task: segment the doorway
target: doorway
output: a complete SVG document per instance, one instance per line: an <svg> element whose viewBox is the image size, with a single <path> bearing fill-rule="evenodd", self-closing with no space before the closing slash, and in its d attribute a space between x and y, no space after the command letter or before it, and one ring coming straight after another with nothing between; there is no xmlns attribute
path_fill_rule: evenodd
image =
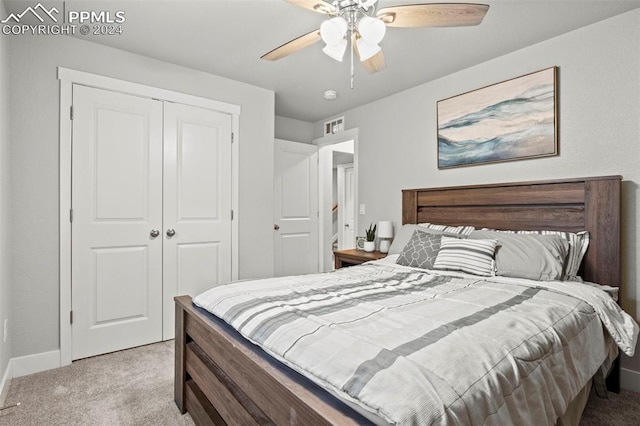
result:
<svg viewBox="0 0 640 426"><path fill-rule="evenodd" d="M332 270L334 265L333 256L333 251L354 248L358 226L357 206L358 202L358 128L349 130L314 140L314 144L319 145L319 184L320 200L319 204L320 250L320 270L324 272Z"/></svg>
<svg viewBox="0 0 640 426"><path fill-rule="evenodd" d="M354 187L355 176L353 162L350 163L341 163L336 166L337 176L337 202L336 206L338 211L337 218L338 230L337 245L334 249L342 250L356 248L355 211L355 185ZM353 158L353 153L349 155Z"/></svg>
<svg viewBox="0 0 640 426"><path fill-rule="evenodd" d="M353 141L348 141L332 145L333 152L332 195L333 202L332 209L333 213L332 220L332 251L355 248L355 204L354 181L355 178L353 160L354 160L354 146Z"/></svg>

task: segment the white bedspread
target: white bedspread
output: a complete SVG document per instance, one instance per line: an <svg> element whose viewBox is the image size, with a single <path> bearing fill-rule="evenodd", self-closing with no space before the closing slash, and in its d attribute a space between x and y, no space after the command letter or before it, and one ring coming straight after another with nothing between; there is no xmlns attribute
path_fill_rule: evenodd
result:
<svg viewBox="0 0 640 426"><path fill-rule="evenodd" d="M195 298L194 303L226 321L248 339L264 348L269 354L328 389L390 423L430 425L553 425L582 387L594 374L607 356L604 333L609 332L622 351L632 356L639 327L606 293L594 287L578 283L542 282L496 278L487 279L460 274L432 273L380 261L338 270L332 273L239 282L213 288Z"/></svg>

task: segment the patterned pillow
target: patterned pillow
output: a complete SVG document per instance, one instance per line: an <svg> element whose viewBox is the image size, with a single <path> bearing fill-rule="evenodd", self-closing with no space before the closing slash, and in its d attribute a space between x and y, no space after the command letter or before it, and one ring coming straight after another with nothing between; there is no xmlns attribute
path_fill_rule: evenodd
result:
<svg viewBox="0 0 640 426"><path fill-rule="evenodd" d="M444 225L429 223L419 223L418 226L448 233L453 234L468 236L471 232L475 230L475 227L471 226L452 226Z"/></svg>
<svg viewBox="0 0 640 426"><path fill-rule="evenodd" d="M465 272L476 275L487 276L493 275L494 267L494 257L498 240L492 239L460 239L443 236L441 239L441 245L434 265L434 269L448 270Z"/></svg>
<svg viewBox="0 0 640 426"><path fill-rule="evenodd" d="M416 229L422 232L434 235L440 235L444 234L450 236L461 238L465 238L467 236L463 234L448 233L443 231L425 227L417 224L406 224L401 226L395 235L388 253L389 255L396 254L400 254L413 235L413 234Z"/></svg>
<svg viewBox="0 0 640 426"><path fill-rule="evenodd" d="M427 269L432 269L437 255L440 248L440 242L443 235L436 235L425 232L416 229L398 257L396 263L405 266Z"/></svg>

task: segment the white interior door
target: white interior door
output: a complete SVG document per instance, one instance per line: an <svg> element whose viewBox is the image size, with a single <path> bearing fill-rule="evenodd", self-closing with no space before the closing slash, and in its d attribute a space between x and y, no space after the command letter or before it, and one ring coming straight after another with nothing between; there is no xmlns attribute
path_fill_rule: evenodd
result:
<svg viewBox="0 0 640 426"><path fill-rule="evenodd" d="M76 85L73 85L73 98L72 235L72 360L158 341L162 338L162 236L155 236L154 230L160 232L162 224L162 103L154 100Z"/></svg>
<svg viewBox="0 0 640 426"><path fill-rule="evenodd" d="M319 234L318 223L318 160L317 147L313 145L280 140L275 140L274 178L275 217L274 232L274 271L276 276L297 275L318 272L319 263L318 250L318 238Z"/></svg>
<svg viewBox="0 0 640 426"><path fill-rule="evenodd" d="M232 196L231 161L231 115L191 106L173 103L165 103L164 119L164 223L162 237L164 241L164 315L163 340L174 338L174 296L187 294L194 296L211 287L231 281L231 200Z"/></svg>
<svg viewBox="0 0 640 426"><path fill-rule="evenodd" d="M355 248L355 201L354 172L353 164L348 164L344 165L338 165L338 174L337 172L338 184L339 216L338 230L339 234L338 247L341 250Z"/></svg>

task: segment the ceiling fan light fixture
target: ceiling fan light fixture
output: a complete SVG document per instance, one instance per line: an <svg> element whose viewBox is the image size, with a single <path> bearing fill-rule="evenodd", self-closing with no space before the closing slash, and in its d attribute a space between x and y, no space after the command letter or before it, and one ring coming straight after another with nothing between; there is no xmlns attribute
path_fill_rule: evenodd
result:
<svg viewBox="0 0 640 426"><path fill-rule="evenodd" d="M357 55L368 73L375 73L386 68L386 62L380 46L385 34L387 26L407 28L426 27L466 27L479 25L483 20L490 6L485 4L463 3L425 3L390 6L378 10L378 0L285 0L302 8L329 15L320 28L289 41L264 55L260 58L272 61L280 59L321 40L326 44L322 51L337 61L342 61L350 43L350 67L351 89L354 87L354 59Z"/></svg>
<svg viewBox="0 0 640 426"><path fill-rule="evenodd" d="M332 45L328 44L323 48L323 52L333 59L337 61L342 62L345 53L347 48L347 39L343 39L337 44Z"/></svg>
<svg viewBox="0 0 640 426"><path fill-rule="evenodd" d="M323 41L328 45L337 45L341 43L345 36L348 29L348 24L346 20L341 17L335 17L325 21L321 24L320 31L321 36Z"/></svg>
<svg viewBox="0 0 640 426"><path fill-rule="evenodd" d="M364 16L358 23L358 32L362 38L368 43L372 45L376 45L380 43L384 37L386 31L386 27L385 23L378 19L368 16Z"/></svg>
<svg viewBox="0 0 640 426"><path fill-rule="evenodd" d="M357 50L361 61L365 61L369 59L374 56L381 51L380 46L376 44L371 44L367 42L364 38L361 38L356 41L357 45Z"/></svg>

